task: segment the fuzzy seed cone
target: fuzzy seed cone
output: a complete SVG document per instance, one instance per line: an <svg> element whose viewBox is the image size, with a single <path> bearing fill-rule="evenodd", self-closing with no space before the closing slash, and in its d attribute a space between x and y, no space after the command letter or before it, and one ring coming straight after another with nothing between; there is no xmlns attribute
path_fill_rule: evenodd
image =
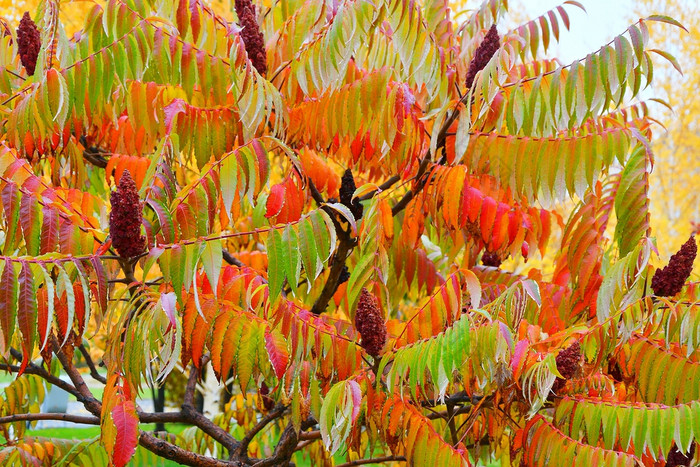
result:
<svg viewBox="0 0 700 467"><path fill-rule="evenodd" d="M572 378L578 371L580 367L581 351L580 344L576 342L559 353L556 358L557 371L566 379Z"/></svg>
<svg viewBox="0 0 700 467"><path fill-rule="evenodd" d="M340 202L349 209L357 221L363 217L363 207L360 201L352 196L356 189L354 178L350 169L347 169L344 173L341 179L341 186L339 189Z"/></svg>
<svg viewBox="0 0 700 467"><path fill-rule="evenodd" d="M30 77L34 74L37 60L41 46L41 36L35 24L31 18L28 12L25 12L21 20L17 30L18 46L18 52L22 64Z"/></svg>
<svg viewBox="0 0 700 467"><path fill-rule="evenodd" d="M260 75L265 75L267 70L265 45L263 35L257 22L255 5L249 0L235 0L235 8L239 21L239 25L242 29L240 34L245 46L246 51L250 60Z"/></svg>
<svg viewBox="0 0 700 467"><path fill-rule="evenodd" d="M576 375L580 369L581 355L581 350L579 342L576 342L559 353L556 358L557 369L564 378L565 379L557 378L552 389L555 393L559 392L563 388L567 381Z"/></svg>
<svg viewBox="0 0 700 467"><path fill-rule="evenodd" d="M110 233L113 245L121 257L129 258L141 254L145 248L145 238L140 232L142 220L142 205L140 201L136 185L128 170L125 170L121 177L117 190L111 193L110 197L112 209L110 213Z"/></svg>
<svg viewBox="0 0 700 467"><path fill-rule="evenodd" d="M376 299L370 292L363 288L360 295L355 315L355 326L361 337L361 346L371 355L375 357L379 355L385 344L387 339L387 334L386 325Z"/></svg>
<svg viewBox="0 0 700 467"><path fill-rule="evenodd" d="M687 242L671 257L667 266L662 269L658 269L653 276L651 286L655 294L660 297L673 296L680 292L692 271L694 261L697 254L697 247L694 236L691 236Z"/></svg>
<svg viewBox="0 0 700 467"><path fill-rule="evenodd" d="M667 456L666 467L690 466L694 456L695 452L695 443L692 443L688 453L684 454L680 452L675 444L674 445Z"/></svg>
<svg viewBox="0 0 700 467"><path fill-rule="evenodd" d="M499 267L502 263L502 261L498 254L494 252L486 251L482 256L482 263L484 266Z"/></svg>
<svg viewBox="0 0 700 467"><path fill-rule="evenodd" d="M466 80L466 85L467 89L471 88L474 82L477 73L485 68L485 67L496 52L500 47L500 40L495 23L489 30L481 43L477 48L471 61L468 70Z"/></svg>

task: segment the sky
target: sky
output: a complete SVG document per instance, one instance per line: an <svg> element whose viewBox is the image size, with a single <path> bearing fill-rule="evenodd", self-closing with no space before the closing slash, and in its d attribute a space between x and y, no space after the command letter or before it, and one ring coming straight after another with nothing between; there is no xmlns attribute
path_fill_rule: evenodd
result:
<svg viewBox="0 0 700 467"><path fill-rule="evenodd" d="M587 54L597 50L622 32L637 18L633 16L633 0L578 0L586 7L587 13L572 5L565 6L571 21L571 30L562 34L559 46L553 49L554 55L558 56L566 64L578 59L584 58ZM525 9L528 18L532 19L561 4L565 0L511 0L510 5L510 11Z"/></svg>

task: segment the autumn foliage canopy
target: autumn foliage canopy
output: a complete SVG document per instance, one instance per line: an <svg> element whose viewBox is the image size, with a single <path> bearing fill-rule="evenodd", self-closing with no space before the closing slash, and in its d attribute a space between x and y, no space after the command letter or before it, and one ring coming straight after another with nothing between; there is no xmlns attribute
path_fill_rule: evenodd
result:
<svg viewBox="0 0 700 467"><path fill-rule="evenodd" d="M73 4L48 0L14 24L4 20L0 48L0 367L15 378L0 394L0 462L4 465L154 465L164 459L200 466L355 465L386 462L394 465L653 466L691 465L700 428L700 288L692 273L698 246L692 236L667 265L658 260L649 214L655 100L648 100L655 60L676 61L671 55L648 44L664 29L681 35L683 26L665 15L642 18L592 54L566 65L551 57L552 47L569 28L569 11L584 6L573 0L510 30L507 0L472 1L465 12L452 11L446 0L235 1L228 7L203 1L112 0L90 6L76 30L66 19ZM100 437L84 441L31 437L25 423L53 419L100 426ZM62 388L84 405L88 415L39 413L41 402L52 385ZM139 402L167 387L169 411L144 411ZM100 394L84 382L91 378L105 387ZM220 404L206 405L213 391Z"/></svg>

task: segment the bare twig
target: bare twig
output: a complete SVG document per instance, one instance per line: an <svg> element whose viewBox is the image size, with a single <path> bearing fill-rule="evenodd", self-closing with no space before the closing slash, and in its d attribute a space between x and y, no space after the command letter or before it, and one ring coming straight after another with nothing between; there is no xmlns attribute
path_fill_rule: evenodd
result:
<svg viewBox="0 0 700 467"><path fill-rule="evenodd" d="M241 441L238 451L239 456L246 456L247 454L248 446L255 436L270 423L283 415L287 407L282 404L278 404L255 425L244 437Z"/></svg>
<svg viewBox="0 0 700 467"><path fill-rule="evenodd" d="M34 364L30 363L27 367L24 372L28 374L33 374L38 376L50 383L77 397L79 394L75 387L69 383L58 378L50 374L43 368ZM0 364L0 370L9 371L13 373L19 373L19 366L4 364ZM21 353L19 359L21 361ZM16 358L15 355L12 356Z"/></svg>
<svg viewBox="0 0 700 467"><path fill-rule="evenodd" d="M141 431L139 439L139 444L150 451L161 457L178 462L180 464L199 467L228 467L240 464L228 461L216 459L200 455L186 450L146 432Z"/></svg>
<svg viewBox="0 0 700 467"><path fill-rule="evenodd" d="M222 250L223 258L228 264L237 266L238 267L245 267L246 265L242 262L236 258L229 252L226 250Z"/></svg>
<svg viewBox="0 0 700 467"><path fill-rule="evenodd" d="M254 464L254 467L279 466L285 466L289 464L289 460L295 451L298 441L298 434L295 429L293 423L290 421L283 432L272 456L262 460ZM317 423L315 419L310 418L302 422L301 427L301 431L304 431Z"/></svg>
<svg viewBox="0 0 700 467"><path fill-rule="evenodd" d="M64 370L73 383L77 392L76 397L78 401L83 403L84 407L95 416L100 417L101 413L101 404L94 396L80 374L75 367L70 359L62 351L56 337L52 335L51 341L54 351L60 362Z"/></svg>
<svg viewBox="0 0 700 467"><path fill-rule="evenodd" d="M321 293L312 307L311 312L318 315L324 312L329 302L337 290L339 278L345 266L345 262L347 258L356 244L356 241L351 238L347 232L339 230L339 235L340 241L336 252L331 261L330 271Z"/></svg>
<svg viewBox="0 0 700 467"><path fill-rule="evenodd" d="M338 465L337 467L350 467L369 464L375 463L396 462L405 462L407 459L403 456L387 456L383 457L357 460Z"/></svg>
<svg viewBox="0 0 700 467"><path fill-rule="evenodd" d="M93 361L89 353L82 343L79 347L79 350L83 356L90 371L91 376L96 380L102 383L102 384L106 384L106 378L99 374Z"/></svg>
<svg viewBox="0 0 700 467"><path fill-rule="evenodd" d="M400 178L397 174L388 179L378 187L378 190L369 193L357 198L361 201L364 201L370 199L378 193L378 192L386 190L390 188L400 180Z"/></svg>
<svg viewBox="0 0 700 467"><path fill-rule="evenodd" d="M17 414L0 417L0 424L4 424L9 423L25 421L54 420L64 421L82 424L93 425L99 425L100 421L99 417L78 415L62 413L25 413L21 414Z"/></svg>

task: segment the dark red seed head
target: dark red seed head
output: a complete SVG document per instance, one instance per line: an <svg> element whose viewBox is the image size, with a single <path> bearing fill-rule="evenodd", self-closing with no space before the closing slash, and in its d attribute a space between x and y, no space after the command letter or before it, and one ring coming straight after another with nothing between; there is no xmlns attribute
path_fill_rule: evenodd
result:
<svg viewBox="0 0 700 467"><path fill-rule="evenodd" d="M255 6L251 0L235 0L235 8L239 21L239 25L242 29L240 34L246 49L249 59L260 75L265 75L267 69L265 44L263 35L257 22L256 11Z"/></svg>
<svg viewBox="0 0 700 467"><path fill-rule="evenodd" d="M141 234L142 212L142 205L140 201L136 185L128 170L125 170L115 191L111 193L110 232L112 243L121 257L129 258L141 254L145 249L145 237Z"/></svg>
<svg viewBox="0 0 700 467"><path fill-rule="evenodd" d="M500 47L500 40L495 23L489 30L481 44L477 48L471 61L468 69L467 76L465 81L467 89L470 89L473 85L476 76L479 71L483 70L496 52Z"/></svg>
<svg viewBox="0 0 700 467"><path fill-rule="evenodd" d="M680 250L671 257L667 266L662 269L657 269L652 279L651 286L655 294L663 297L676 295L681 291L685 283L692 271L694 261L697 254L697 247L694 236L691 236L687 242L681 246Z"/></svg>
<svg viewBox="0 0 700 467"><path fill-rule="evenodd" d="M379 355L385 344L387 339L387 332L385 322L377 301L375 297L370 292L363 288L360 295L355 315L355 326L361 337L361 346L371 355L375 357Z"/></svg>
<svg viewBox="0 0 700 467"><path fill-rule="evenodd" d="M35 24L31 18L28 12L25 12L21 20L17 30L18 52L22 64L30 77L34 74L37 60L41 46L41 35Z"/></svg>

